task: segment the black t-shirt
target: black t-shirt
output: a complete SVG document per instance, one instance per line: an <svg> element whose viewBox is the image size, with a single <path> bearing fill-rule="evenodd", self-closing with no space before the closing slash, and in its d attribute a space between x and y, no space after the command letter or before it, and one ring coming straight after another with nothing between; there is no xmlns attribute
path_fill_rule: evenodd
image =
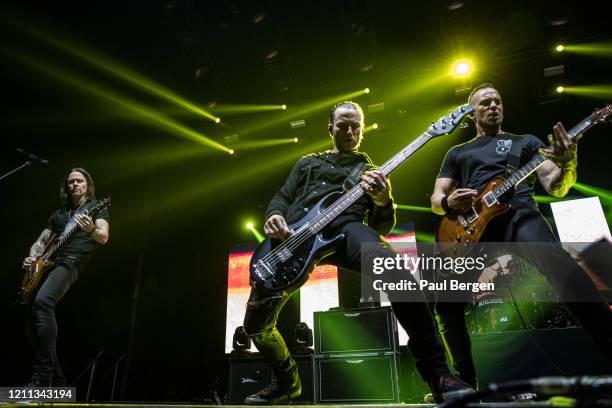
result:
<svg viewBox="0 0 612 408"><path fill-rule="evenodd" d="M66 241L56 256L56 261L69 261L84 266L90 259L99 244L87 233L77 227L76 231L68 241ZM48 223L46 228L50 230L59 237L64 230L67 222L75 214L75 209L63 207L57 210L49 217ZM107 208L103 208L93 217L94 221L98 219L103 219L109 221L109 213ZM93 200L85 204L87 208L91 208L96 204Z"/></svg>
<svg viewBox="0 0 612 408"><path fill-rule="evenodd" d="M538 153L538 149L546 146L535 136L530 134L522 135L511 135L507 133L501 133L495 136L485 136L477 137L467 142L452 148L447 153L441 168L438 178L450 178L456 180L459 188L470 188L481 191L491 178L505 175L507 159L506 157L513 143L521 143L520 167ZM535 173L519 184L511 202L512 206L523 206L527 205L535 207L535 203L533 199L533 186L536 178Z"/></svg>

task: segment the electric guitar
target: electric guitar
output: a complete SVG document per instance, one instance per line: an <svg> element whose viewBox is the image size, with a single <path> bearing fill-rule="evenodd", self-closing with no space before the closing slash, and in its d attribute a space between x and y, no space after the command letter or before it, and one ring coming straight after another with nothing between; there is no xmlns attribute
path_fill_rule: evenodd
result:
<svg viewBox="0 0 612 408"><path fill-rule="evenodd" d="M308 279L309 274L319 261L334 252L337 243L344 238L344 234L339 234L328 239L323 237L322 230L345 210L363 196L364 191L358 183L347 192L333 192L324 197L300 220L288 226L296 232L284 241L267 238L257 247L250 261L250 271L251 279L260 287L274 291L280 291L301 284ZM461 106L431 125L427 130L411 143L382 165L379 170L386 176L405 161L427 142L432 138L449 133L455 129L464 117L473 111L473 107L467 104Z"/></svg>
<svg viewBox="0 0 612 408"><path fill-rule="evenodd" d="M74 234L80 228L76 224L58 238L54 233L49 239L42 255L35 260L26 270L19 292L19 303L23 304L27 303L31 296L38 288L47 271L53 267L55 263L53 259L57 252ZM108 197L96 202L94 206L86 210L81 214L85 215L94 216L103 209L109 206L112 198Z"/></svg>
<svg viewBox="0 0 612 408"><path fill-rule="evenodd" d="M542 154L538 153L528 162L507 178L503 177L495 177L489 180L479 195L475 198L474 203L468 211L460 214L447 214L440 221L436 234L436 242L443 243L439 248L445 256L466 256L469 251L469 244L480 240L490 221L510 210L511 206L509 202L515 187L540 167L547 158ZM594 125L606 121L612 114L612 103L598 110L583 120L567 132L571 140L578 135L583 133Z"/></svg>

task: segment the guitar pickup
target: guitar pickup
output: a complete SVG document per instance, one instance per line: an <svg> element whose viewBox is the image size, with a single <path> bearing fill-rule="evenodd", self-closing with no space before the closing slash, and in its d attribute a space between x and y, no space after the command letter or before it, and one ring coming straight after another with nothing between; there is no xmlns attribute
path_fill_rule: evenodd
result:
<svg viewBox="0 0 612 408"><path fill-rule="evenodd" d="M463 215L461 215L457 217L457 218L462 227L465 227L469 224L468 223Z"/></svg>
<svg viewBox="0 0 612 408"><path fill-rule="evenodd" d="M278 251L277 254L282 263L288 260L292 256L292 252L287 248L283 248L283 249Z"/></svg>
<svg viewBox="0 0 612 408"><path fill-rule="evenodd" d="M254 270L255 268L255 273L258 275L261 280L265 280L271 276L273 275L272 271L266 262L259 260L256 264Z"/></svg>
<svg viewBox="0 0 612 408"><path fill-rule="evenodd" d="M479 215L475 208L473 207L472 206L471 211L467 216L467 221L470 223L474 222L479 216Z"/></svg>
<svg viewBox="0 0 612 408"><path fill-rule="evenodd" d="M488 192L483 198L483 199L485 203L488 207L492 207L494 205L498 203L498 202L494 195L493 196L493 192Z"/></svg>

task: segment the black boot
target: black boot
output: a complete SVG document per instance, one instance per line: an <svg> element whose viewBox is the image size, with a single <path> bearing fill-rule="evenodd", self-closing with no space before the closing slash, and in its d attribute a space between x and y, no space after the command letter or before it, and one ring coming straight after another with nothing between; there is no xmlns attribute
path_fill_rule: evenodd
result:
<svg viewBox="0 0 612 408"><path fill-rule="evenodd" d="M301 381L298 374L297 366L293 358L289 357L286 361L277 366L272 367L274 371L275 375L270 384L263 389L256 393L247 397L244 403L248 405L259 405L276 404L290 401L300 396L302 390L301 385Z"/></svg>
<svg viewBox="0 0 612 408"><path fill-rule="evenodd" d="M457 376L449 374L443 374L434 377L429 383L433 398L437 404L445 400L450 399L469 393L475 392L475 390L469 385L463 381Z"/></svg>

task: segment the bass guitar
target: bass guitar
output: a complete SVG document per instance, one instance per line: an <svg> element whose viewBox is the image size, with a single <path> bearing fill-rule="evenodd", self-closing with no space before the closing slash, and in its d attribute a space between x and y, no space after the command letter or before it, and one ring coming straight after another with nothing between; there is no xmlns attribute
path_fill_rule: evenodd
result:
<svg viewBox="0 0 612 408"><path fill-rule="evenodd" d="M62 247L75 233L80 228L76 224L59 237L54 234L49 239L42 255L35 260L26 271L19 292L19 303L24 304L28 302L31 296L38 288L43 278L46 274L48 270L54 266L54 258L57 253ZM108 197L96 202L94 206L84 211L82 214L92 217L111 204L111 199Z"/></svg>
<svg viewBox="0 0 612 408"><path fill-rule="evenodd" d="M436 242L443 243L440 247L441 252L447 256L465 256L470 252L469 243L478 242L481 238L491 220L509 211L511 207L509 201L515 187L540 167L548 158L542 154L538 153L528 162L513 173L508 177L495 177L489 180L479 195L475 198L474 203L468 211L460 214L447 214L441 220L436 231ZM610 104L590 115L567 132L568 136L572 139L599 123L606 121L612 114L612 105Z"/></svg>
<svg viewBox="0 0 612 408"><path fill-rule="evenodd" d="M339 234L330 238L324 238L322 232L323 228L359 199L365 192L358 183L351 189L344 193L340 192L332 192L323 198L300 220L288 226L296 232L284 241L267 238L257 247L250 261L250 272L251 278L258 286L273 291L281 291L290 287L294 287L306 281L311 271L320 260L334 252L336 244L344 238L343 234ZM432 138L449 133L455 129L464 117L473 111L473 107L467 104L461 106L431 125L424 133L382 165L379 169L386 177Z"/></svg>

